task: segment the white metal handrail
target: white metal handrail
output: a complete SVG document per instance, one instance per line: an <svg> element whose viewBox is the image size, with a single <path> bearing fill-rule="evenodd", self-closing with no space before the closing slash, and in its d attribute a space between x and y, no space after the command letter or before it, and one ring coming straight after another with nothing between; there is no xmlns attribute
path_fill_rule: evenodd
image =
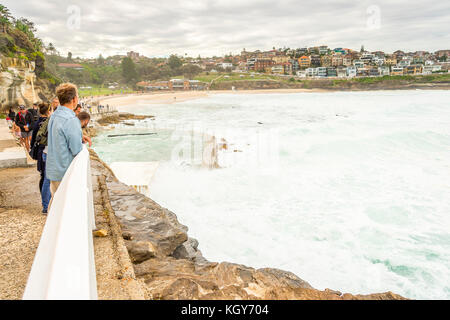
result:
<svg viewBox="0 0 450 320"><path fill-rule="evenodd" d="M53 198L46 222L28 279L23 298L25 300L62 300L67 299L86 300L97 299L97 289L92 230L95 229L95 223L89 153L85 145L82 150L74 159L65 174L58 189Z"/></svg>

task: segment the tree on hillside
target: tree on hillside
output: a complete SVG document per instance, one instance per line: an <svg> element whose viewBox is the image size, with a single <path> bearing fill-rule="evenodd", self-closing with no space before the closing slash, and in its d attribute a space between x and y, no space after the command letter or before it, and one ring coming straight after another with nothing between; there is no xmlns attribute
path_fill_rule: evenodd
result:
<svg viewBox="0 0 450 320"><path fill-rule="evenodd" d="M122 59L121 66L122 70L122 74L126 82L129 83L137 82L138 78L138 76L135 65L131 58L127 57L126 57Z"/></svg>
<svg viewBox="0 0 450 320"><path fill-rule="evenodd" d="M72 62L72 53L70 52L68 52L67 60L70 62L71 60Z"/></svg>
<svg viewBox="0 0 450 320"><path fill-rule="evenodd" d="M186 78L191 79L195 77L197 75L202 72L202 69L198 66L190 64L189 64L182 66L180 69L181 72Z"/></svg>
<svg viewBox="0 0 450 320"><path fill-rule="evenodd" d="M175 55L171 55L168 60L168 63L170 67L172 70L176 70L182 66L182 62L180 58L179 58Z"/></svg>
<svg viewBox="0 0 450 320"><path fill-rule="evenodd" d="M55 55L56 53L56 49L52 43L49 43L46 49L47 49L47 50L50 54Z"/></svg>
<svg viewBox="0 0 450 320"><path fill-rule="evenodd" d="M2 27L2 32L5 33L6 33L8 28L11 24L12 19L13 19L11 14L8 8L3 5L0 4L0 24Z"/></svg>

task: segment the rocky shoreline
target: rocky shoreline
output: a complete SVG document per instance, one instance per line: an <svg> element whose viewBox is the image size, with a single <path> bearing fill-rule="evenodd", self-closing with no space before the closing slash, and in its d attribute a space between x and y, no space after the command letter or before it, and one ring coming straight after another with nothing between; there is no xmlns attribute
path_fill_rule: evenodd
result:
<svg viewBox="0 0 450 320"><path fill-rule="evenodd" d="M328 289L322 291L315 289L308 283L290 272L271 268L254 269L243 265L225 262L210 262L201 254L198 241L188 236L188 227L179 223L175 214L132 188L118 181L111 169L102 161L94 151L90 149L91 155L91 164L93 179L98 179L99 191L95 191L94 201L97 213L104 213L109 216L109 223L117 225L109 236L118 238L116 251L127 251L129 255L122 255L132 269L126 268L127 278L138 286L138 291L143 292L143 298L148 299L289 299L366 300L406 299L399 295L389 292L364 295L355 295ZM117 277L125 278L123 274Z"/></svg>

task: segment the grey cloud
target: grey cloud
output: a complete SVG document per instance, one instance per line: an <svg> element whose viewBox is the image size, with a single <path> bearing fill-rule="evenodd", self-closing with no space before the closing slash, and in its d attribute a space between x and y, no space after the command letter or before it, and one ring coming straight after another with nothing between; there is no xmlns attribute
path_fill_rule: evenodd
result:
<svg viewBox="0 0 450 320"><path fill-rule="evenodd" d="M200 1L177 0L155 1L132 0L128 1L108 0L99 1L91 0L67 1L45 0L40 2L28 0L7 0L3 3L9 7L14 15L27 17L36 23L39 35L46 42L52 42L63 53L70 51L76 56L90 57L99 55L124 54L126 50L136 50L148 56L159 56L173 53L197 55L219 55L230 52L238 52L244 47L250 50L284 46L295 47L326 44L332 47L342 46L357 49L363 44L370 50L383 50L389 52L399 49L410 51L447 49L444 45L449 43L450 2L446 1L432 0L426 2L401 0L395 1L382 0L364 1L338 0L301 1L297 0L222 0ZM67 7L74 4L81 8L81 29L69 30L66 25L67 17ZM379 29L371 30L366 29L367 8L372 5L378 6L381 14L381 24Z"/></svg>

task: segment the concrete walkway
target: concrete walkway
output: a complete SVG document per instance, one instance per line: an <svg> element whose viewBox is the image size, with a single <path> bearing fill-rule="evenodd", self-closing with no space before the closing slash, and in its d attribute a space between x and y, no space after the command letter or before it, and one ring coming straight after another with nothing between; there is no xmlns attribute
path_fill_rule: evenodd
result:
<svg viewBox="0 0 450 320"><path fill-rule="evenodd" d="M27 155L25 151L22 147L18 145L9 128L5 119L0 119L0 168L26 167L29 163L27 159Z"/></svg>
<svg viewBox="0 0 450 320"><path fill-rule="evenodd" d="M39 178L39 174L35 168L30 167L28 168L18 168L0 169L0 288L0 299L21 299L40 238L45 221L45 216L41 214L40 195L38 187Z"/></svg>
<svg viewBox="0 0 450 320"><path fill-rule="evenodd" d="M41 201L38 186L40 175L34 164L32 167L0 169L0 300L21 300L46 220L46 216L41 213ZM120 228L112 215L112 211L106 206L110 203L106 201L107 193L105 187L101 188L97 179L102 175L94 167L92 181L95 194L94 198L97 228L107 231L107 237L94 237L94 249L97 279L98 298L102 300L109 299L143 299L139 283L135 280L134 271L125 246Z"/></svg>

